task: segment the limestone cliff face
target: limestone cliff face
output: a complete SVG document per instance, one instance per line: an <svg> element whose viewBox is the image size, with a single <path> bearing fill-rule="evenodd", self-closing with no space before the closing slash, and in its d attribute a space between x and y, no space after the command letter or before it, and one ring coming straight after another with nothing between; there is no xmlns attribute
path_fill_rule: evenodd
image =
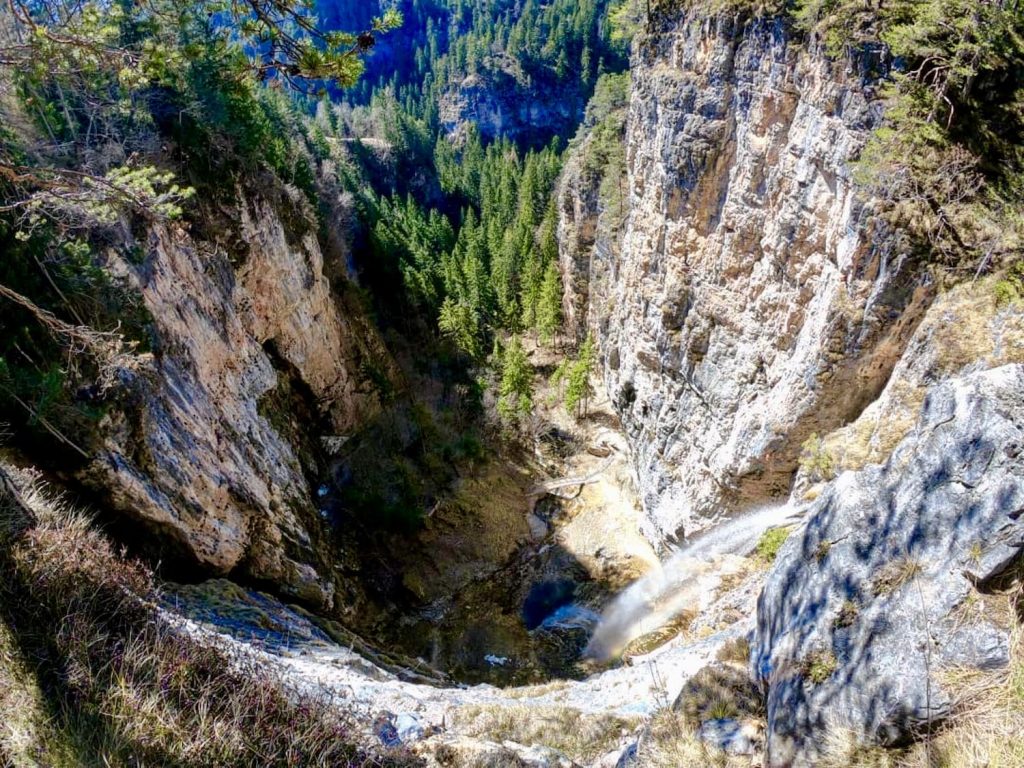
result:
<svg viewBox="0 0 1024 768"><path fill-rule="evenodd" d="M237 207L226 214L234 224L233 266L225 250L177 228L159 226L150 230L142 265L116 263L111 267L140 292L154 323L155 352L132 371L123 373L126 407L113 409L102 425L105 447L81 477L103 493L112 508L143 522L211 572L232 573L275 583L288 594L322 605L330 604L333 590L319 521L307 478L311 468L298 435L313 432L311 439L348 433L377 408L376 398L359 376L363 363L387 367L387 355L368 321L343 303L325 276L323 256L300 195L283 192L275 198L239 192Z"/></svg>
<svg viewBox="0 0 1024 768"><path fill-rule="evenodd" d="M439 114L443 130L457 140L463 139L472 125L486 138L507 137L515 141L531 142L547 140L550 136L570 132L580 119L585 99L561 86L527 84L511 60L499 59L481 73L468 75L442 95L439 105Z"/></svg>
<svg viewBox="0 0 1024 768"><path fill-rule="evenodd" d="M607 318L614 287L614 266L619 259L629 202L627 194L628 179L626 171L624 146L628 101L628 74L603 80L598 84L597 95L588 109L584 122L570 149L557 190L559 255L564 288L563 315L567 331L579 340L601 327L602 317Z"/></svg>
<svg viewBox="0 0 1024 768"><path fill-rule="evenodd" d="M588 248L587 227L594 227L585 193L576 207L563 204L563 244L574 239L587 257L563 258L571 317L579 317L586 303L586 324L600 341L605 382L632 441L650 537L663 541L704 527L730 512L787 493L803 440L816 431L823 434L853 419L880 392L915 326L928 293L884 229L873 222L871 205L856 188L851 168L882 113L874 78L881 61L833 62L819 52L793 41L784 22L679 14L649 31L634 44L631 97L625 138L628 164L628 218L621 249ZM600 302L579 293L581 263L610 277ZM585 213L567 222L570 208Z"/></svg>

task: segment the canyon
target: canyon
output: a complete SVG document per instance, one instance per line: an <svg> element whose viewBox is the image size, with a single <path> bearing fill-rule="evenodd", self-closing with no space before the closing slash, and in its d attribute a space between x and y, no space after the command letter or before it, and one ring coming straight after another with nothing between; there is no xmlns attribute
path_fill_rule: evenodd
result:
<svg viewBox="0 0 1024 768"><path fill-rule="evenodd" d="M394 147L368 140L334 141L315 178L327 216L297 187L268 176L199 213L206 226L171 222L121 228L103 263L113 279L140 295L156 343L114 371L115 403L96 424L96 450L72 468L49 467L30 451L0 456L5 499L30 519L47 519L63 486L74 501L92 504L137 556L163 567L155 620L170 633L222 651L239 669L265 669L287 692L321 696L353 716L359 739L376 747L407 749L427 765L616 767L713 764L781 767L847 764L862 750L931 750L930 737L964 709L958 679L992 686L1020 662L1017 580L1024 543L1024 311L996 297L1006 271L944 274L902 233L857 174L862 153L884 122L893 60L870 46L838 58L779 15L702 11L685 5L657 13L633 38L628 71L605 74L564 157L552 204L566 343L592 339L598 353L586 419L577 420L558 403L562 384L538 385L529 441L473 460L439 459L452 493L426 493L431 507L417 529L378 529L347 513L345 491L377 456L365 446L385 432L406 447L442 434L440 413L458 413L472 386L443 379L441 363L417 363L413 323L386 327L357 257L366 244L353 223L363 202L342 187L344 152L387 166ZM547 88L527 106L491 74L461 79L440 101L438 125L460 143L474 128L492 137L576 124L580 105ZM563 353L538 337L523 343L538 380L556 370ZM684 713L693 733L668 739L657 727L664 713ZM666 740L677 756L652 757Z"/></svg>

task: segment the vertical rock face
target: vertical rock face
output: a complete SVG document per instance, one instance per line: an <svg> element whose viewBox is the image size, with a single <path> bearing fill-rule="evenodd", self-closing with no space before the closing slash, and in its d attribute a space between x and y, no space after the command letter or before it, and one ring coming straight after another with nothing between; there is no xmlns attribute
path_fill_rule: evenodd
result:
<svg viewBox="0 0 1024 768"><path fill-rule="evenodd" d="M250 197L240 193L238 205L228 216L237 222L239 267L233 267L224 251L178 230L156 226L150 233L142 266L119 265L119 270L139 291L153 320L156 353L123 376L128 402L105 417L105 448L82 475L84 481L104 494L112 508L141 521L178 545L181 551L214 573L240 572L248 577L275 582L288 594L322 605L331 603L332 589L326 551L320 544L320 524L295 435L317 430L317 423L295 424L301 413L337 435L353 429L377 408L376 398L360 380L362 364L388 365L386 354L368 322L355 313L343 314L339 298L324 275L323 257L298 199Z"/></svg>
<svg viewBox="0 0 1024 768"><path fill-rule="evenodd" d="M708 525L729 512L787 493L802 443L812 432L826 433L852 419L878 395L914 327L926 294L884 230L872 222L870 206L854 185L851 166L882 115L870 69L880 62L862 61L858 72L792 41L784 22L679 14L635 43L626 145L629 170L629 212L621 252L564 260L569 304L578 318L580 302L589 300L586 323L601 341L606 385L633 443L650 538L665 541ZM613 288L599 304L576 289L578 264L601 262ZM584 193L578 207L589 207Z"/></svg>
<svg viewBox="0 0 1024 768"><path fill-rule="evenodd" d="M628 105L628 74L603 78L598 84L594 100L588 108L584 123L570 149L557 191L559 256L564 288L563 314L567 331L580 341L595 331L603 330L602 317L607 321L607 312L614 289L612 268L619 258L628 206L626 190L628 184L623 143Z"/></svg>

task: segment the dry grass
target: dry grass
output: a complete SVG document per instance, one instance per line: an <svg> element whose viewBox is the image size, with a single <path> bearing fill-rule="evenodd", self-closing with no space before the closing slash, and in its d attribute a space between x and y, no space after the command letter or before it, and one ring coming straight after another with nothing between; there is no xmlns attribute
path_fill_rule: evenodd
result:
<svg viewBox="0 0 1024 768"><path fill-rule="evenodd" d="M1024 632L1017 626L1011 636L1011 661L1007 669L995 674L976 671L947 671L945 683L946 689L959 692L960 705L948 725L929 744L932 759L929 766L923 747L918 747L905 765L910 768L1018 768L1024 765Z"/></svg>
<svg viewBox="0 0 1024 768"><path fill-rule="evenodd" d="M863 745L852 732L839 728L832 728L827 733L825 752L816 763L821 768L902 768L906 752Z"/></svg>
<svg viewBox="0 0 1024 768"><path fill-rule="evenodd" d="M838 662L832 650L819 650L811 653L803 660L801 670L804 677L811 683L815 685L820 685L827 681L834 673L838 667Z"/></svg>
<svg viewBox="0 0 1024 768"><path fill-rule="evenodd" d="M656 713L640 741L635 768L742 768L749 768L751 761L750 756L732 757L718 750L705 746L697 737L682 715L666 708Z"/></svg>
<svg viewBox="0 0 1024 768"><path fill-rule="evenodd" d="M681 714L684 723L695 729L704 721L729 718L760 720L764 715L762 698L745 671L729 665L708 665L686 682L673 707Z"/></svg>
<svg viewBox="0 0 1024 768"><path fill-rule="evenodd" d="M823 768L1021 768L1024 764L1024 628L1015 625L1011 633L1010 663L1006 669L993 672L970 669L948 669L942 673L942 686L957 696L953 715L935 733L906 750L890 750L858 744L853 734L837 728L830 733L827 751L818 764ZM1006 603L1005 612L1013 613L1019 594L1003 594L998 597Z"/></svg>
<svg viewBox="0 0 1024 768"><path fill-rule="evenodd" d="M890 562L879 571L872 583L872 591L877 596L889 595L901 589L910 583L922 573L923 567L919 561L911 557L907 556Z"/></svg>
<svg viewBox="0 0 1024 768"><path fill-rule="evenodd" d="M720 648L716 655L717 660L724 662L730 662L745 665L750 661L751 647L749 639L745 636L741 636L727 642Z"/></svg>
<svg viewBox="0 0 1024 768"><path fill-rule="evenodd" d="M47 735L60 734L70 756L66 764L198 766L411 765L405 753L381 758L356 745L355 726L345 712L314 696L290 692L266 670L202 644L162 620L153 600L154 584L150 572L116 552L83 515L47 497L27 478L0 467L3 502L0 507L0 627L5 628L2 663L7 676L20 680L20 697L35 697L23 723L0 733L5 751L52 750ZM63 761L47 759L41 763L61 765Z"/></svg>
<svg viewBox="0 0 1024 768"><path fill-rule="evenodd" d="M639 720L606 715L589 715L568 707L488 705L462 708L455 714L454 721L461 734L500 743L509 741L528 746L540 745L556 750L578 763L587 764L615 749L623 738L637 727Z"/></svg>

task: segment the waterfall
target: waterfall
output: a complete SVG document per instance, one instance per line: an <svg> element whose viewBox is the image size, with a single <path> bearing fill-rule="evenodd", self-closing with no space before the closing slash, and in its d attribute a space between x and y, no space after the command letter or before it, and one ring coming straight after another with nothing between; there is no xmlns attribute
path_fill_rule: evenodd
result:
<svg viewBox="0 0 1024 768"><path fill-rule="evenodd" d="M605 611L588 644L586 655L603 661L617 654L634 639L667 623L711 593L721 580L713 561L727 555L747 555L753 550L764 532L769 529L798 522L804 508L788 502L757 508L699 535L671 554L661 565L626 588Z"/></svg>

